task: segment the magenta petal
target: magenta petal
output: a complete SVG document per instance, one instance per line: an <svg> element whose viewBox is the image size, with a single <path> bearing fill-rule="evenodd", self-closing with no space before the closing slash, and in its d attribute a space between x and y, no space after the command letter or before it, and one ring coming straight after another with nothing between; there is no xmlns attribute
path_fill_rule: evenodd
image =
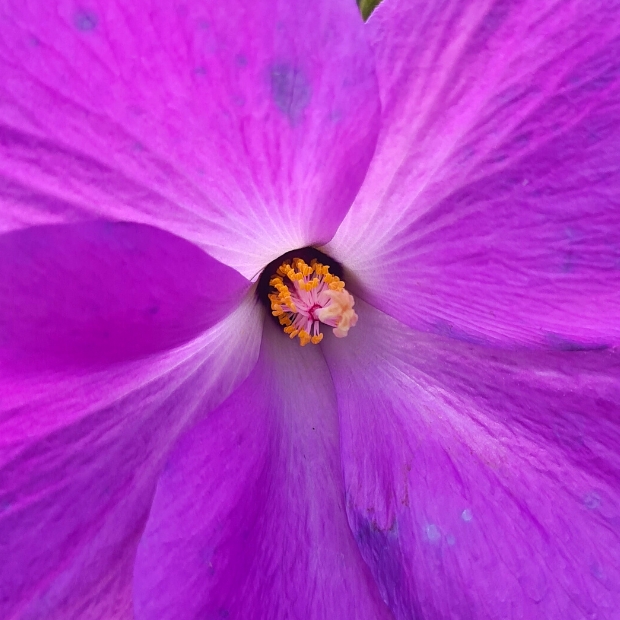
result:
<svg viewBox="0 0 620 620"><path fill-rule="evenodd" d="M341 424L341 441L348 514L359 546L397 620L414 618L495 620L499 618L539 618L547 620L616 619L620 605L620 390L617 379L620 368L619 352L511 352L486 349L433 335L420 335L360 301L358 324L345 341L325 337L324 349L337 392Z"/></svg>
<svg viewBox="0 0 620 620"><path fill-rule="evenodd" d="M138 221L159 226L191 240L250 277L285 250L330 239L358 191L376 144L379 105L374 66L355 4L347 0L316 0L310 12L306 3L298 1L159 2L155 0L77 2L66 0L30 4L15 0L0 8L0 232L36 223L55 223L95 217Z"/></svg>
<svg viewBox="0 0 620 620"><path fill-rule="evenodd" d="M334 253L354 269L364 287L367 300L411 326L489 342L585 348L620 344L620 146L620 15L616 2L465 1L432 2L387 0L367 24L377 55L377 69L384 109L382 137L364 188L334 241Z"/></svg>
<svg viewBox="0 0 620 620"><path fill-rule="evenodd" d="M318 348L301 348L268 323L257 368L235 394L180 441L158 484L153 507L138 552L135 570L136 619L166 619L223 618L249 620L280 618L326 620L351 618L372 620L390 618L356 546L346 519L340 464L335 396L327 367Z"/></svg>
<svg viewBox="0 0 620 620"><path fill-rule="evenodd" d="M209 328L237 306L249 284L239 273L220 263L186 240L150 226L124 223L92 222L86 223L35 227L0 235L0 363L13 367L18 364L30 367L90 366L141 357L178 346Z"/></svg>
<svg viewBox="0 0 620 620"><path fill-rule="evenodd" d="M147 518L159 472L173 442L197 417L218 405L246 377L257 357L260 334L254 302L249 299L227 319L204 335L181 348L140 361L118 364L101 371L0 375L0 557L0 618L60 620L128 620L132 619L132 570L137 545Z"/></svg>

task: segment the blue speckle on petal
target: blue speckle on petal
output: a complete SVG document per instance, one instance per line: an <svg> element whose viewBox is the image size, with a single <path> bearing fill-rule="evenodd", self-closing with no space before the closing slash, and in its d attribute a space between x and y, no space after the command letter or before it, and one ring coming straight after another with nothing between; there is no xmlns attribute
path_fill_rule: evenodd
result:
<svg viewBox="0 0 620 620"><path fill-rule="evenodd" d="M580 343L565 338L556 334L550 333L545 336L550 345L561 351L569 351L573 352L584 351L600 351L608 349L609 345L601 343L591 342L593 343Z"/></svg>
<svg viewBox="0 0 620 620"><path fill-rule="evenodd" d="M450 534L446 536L446 541L449 546L454 546L456 542L454 535Z"/></svg>
<svg viewBox="0 0 620 620"><path fill-rule="evenodd" d="M438 527L434 524L427 525L425 530L428 540L432 543L438 543L441 538L441 534Z"/></svg>
<svg viewBox="0 0 620 620"><path fill-rule="evenodd" d="M601 503L601 499L599 495L595 492L590 492L584 496L583 500L584 504L588 510L595 510L600 507Z"/></svg>
<svg viewBox="0 0 620 620"><path fill-rule="evenodd" d="M95 30L98 24L98 18L96 14L90 11L85 10L81 10L75 13L74 20L74 24L77 29L83 32L87 32Z"/></svg>
<svg viewBox="0 0 620 620"><path fill-rule="evenodd" d="M309 104L311 97L311 86L309 80L300 68L284 63L278 63L270 67L269 73L271 93L274 102L279 110L288 117L292 124L296 124L299 122L305 109Z"/></svg>
<svg viewBox="0 0 620 620"><path fill-rule="evenodd" d="M469 522L473 519L473 515L471 510L469 509L465 509L461 514L462 521Z"/></svg>
<svg viewBox="0 0 620 620"><path fill-rule="evenodd" d="M594 578L603 583L607 582L607 576L601 565L595 562L590 566L590 572Z"/></svg>

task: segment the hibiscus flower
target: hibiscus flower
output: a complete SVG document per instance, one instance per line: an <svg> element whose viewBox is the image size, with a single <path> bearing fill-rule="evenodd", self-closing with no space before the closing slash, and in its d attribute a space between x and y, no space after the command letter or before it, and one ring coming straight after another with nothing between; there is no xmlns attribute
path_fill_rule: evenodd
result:
<svg viewBox="0 0 620 620"><path fill-rule="evenodd" d="M620 599L620 249L620 13L615 1L385 0L364 25L352 0L220 2L76 0L2 1L0 17L0 617L9 619L178 620L199 618L364 620L542 618L546 619L617 618Z"/></svg>

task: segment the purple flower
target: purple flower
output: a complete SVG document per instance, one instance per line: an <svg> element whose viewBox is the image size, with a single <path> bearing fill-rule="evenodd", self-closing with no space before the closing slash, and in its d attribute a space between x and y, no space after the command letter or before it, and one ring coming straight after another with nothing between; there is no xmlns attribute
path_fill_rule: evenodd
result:
<svg viewBox="0 0 620 620"><path fill-rule="evenodd" d="M386 0L364 26L351 0L221 2L4 0L0 13L0 617L15 620L181 620L193 618L259 620L616 619L620 608L620 118L620 12L616 1ZM257 299L255 284L266 265L290 251L312 246L341 264L358 316L316 345L302 347L288 338ZM335 326L344 314L307 308Z"/></svg>

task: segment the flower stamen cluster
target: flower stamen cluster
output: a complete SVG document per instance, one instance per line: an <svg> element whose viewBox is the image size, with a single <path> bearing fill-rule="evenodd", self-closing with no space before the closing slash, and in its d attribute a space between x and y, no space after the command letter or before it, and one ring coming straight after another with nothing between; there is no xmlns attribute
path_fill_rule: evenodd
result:
<svg viewBox="0 0 620 620"><path fill-rule="evenodd" d="M353 308L355 302L353 297L345 288L345 282L335 275L329 272L330 267L314 259L308 264L302 259L293 257L292 261L284 261L269 282L274 292L268 295L271 306L272 315L276 317L290 338L299 337L301 347L309 343L318 344L324 336L320 331L320 322L331 326L336 337L345 337L351 327L355 326L358 317Z"/></svg>

